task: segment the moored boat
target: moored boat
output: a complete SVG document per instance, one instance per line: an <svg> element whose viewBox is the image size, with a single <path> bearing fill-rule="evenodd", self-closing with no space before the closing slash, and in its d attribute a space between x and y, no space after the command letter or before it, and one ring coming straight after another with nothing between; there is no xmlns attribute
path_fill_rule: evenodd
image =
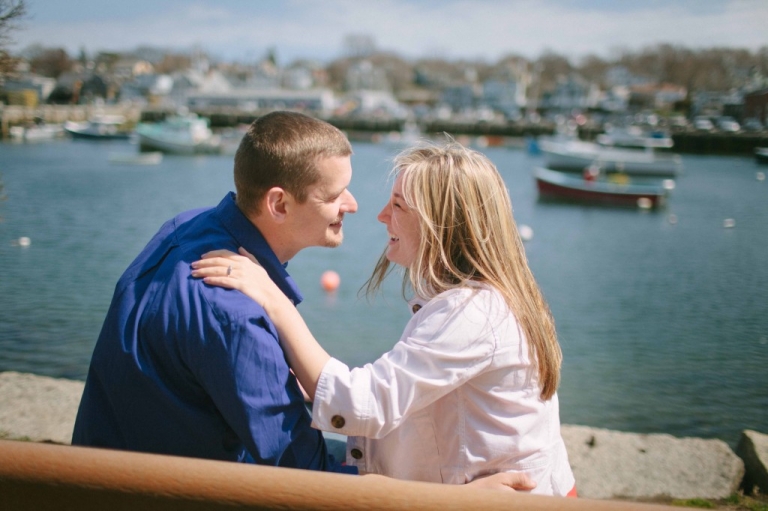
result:
<svg viewBox="0 0 768 511"><path fill-rule="evenodd" d="M534 175L540 197L567 201L584 202L591 204L611 205L646 208L656 208L665 204L669 190L674 187L674 182L669 179L656 183L633 183L627 175L598 179L588 174L582 177L541 167L534 169Z"/></svg>
<svg viewBox="0 0 768 511"><path fill-rule="evenodd" d="M539 146L547 161L547 167L551 169L582 173L584 169L593 165L598 165L603 172L617 172L634 175L661 177L675 177L682 169L682 161L679 155L658 153L652 150L636 150L604 147L594 143L575 140L562 141L554 140L540 140Z"/></svg>
<svg viewBox="0 0 768 511"><path fill-rule="evenodd" d="M10 128L9 133L12 139L27 142L32 142L50 140L61 137L64 133L62 126L57 124L38 123L25 126L14 126Z"/></svg>
<svg viewBox="0 0 768 511"><path fill-rule="evenodd" d="M645 130L639 126L632 125L625 127L608 127L604 133L597 136L597 142L601 145L611 147L618 147L640 149L671 149L674 143L671 137L663 131L657 130Z"/></svg>
<svg viewBox="0 0 768 511"><path fill-rule="evenodd" d="M755 149L755 156L757 163L762 164L768 164L768 147L765 148L759 147Z"/></svg>
<svg viewBox="0 0 768 511"><path fill-rule="evenodd" d="M122 128L126 121L125 117L118 115L103 115L94 117L88 121L81 122L67 121L64 125L64 130L75 138L100 139L126 139L130 137L130 132Z"/></svg>
<svg viewBox="0 0 768 511"><path fill-rule="evenodd" d="M208 120L193 114L172 116L159 123L141 123L136 127L141 151L160 151L166 153L190 155L194 154L217 153L221 152L221 139L211 131Z"/></svg>

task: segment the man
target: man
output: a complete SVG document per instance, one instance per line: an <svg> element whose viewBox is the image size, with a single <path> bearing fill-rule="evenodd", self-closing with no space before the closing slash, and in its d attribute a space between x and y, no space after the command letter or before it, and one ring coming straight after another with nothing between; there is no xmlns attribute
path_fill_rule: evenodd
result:
<svg viewBox="0 0 768 511"><path fill-rule="evenodd" d="M234 171L236 194L229 194L215 208L185 212L165 224L120 278L92 358L76 421L72 444L318 470L352 471L329 456L321 433L311 428L301 389L287 365L271 321L242 293L209 286L190 276L190 263L212 249L244 247L256 256L285 294L298 304L303 298L284 266L298 251L310 246L337 247L343 240L342 221L345 214L357 212L357 203L348 188L352 176L350 143L338 129L312 117L290 112L274 112L255 121L243 139L235 156Z"/></svg>

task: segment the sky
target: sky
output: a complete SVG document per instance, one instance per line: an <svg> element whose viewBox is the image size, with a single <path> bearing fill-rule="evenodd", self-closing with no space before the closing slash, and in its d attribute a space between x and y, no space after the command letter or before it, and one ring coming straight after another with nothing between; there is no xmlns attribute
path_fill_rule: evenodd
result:
<svg viewBox="0 0 768 511"><path fill-rule="evenodd" d="M302 57L326 63L345 54L345 37L352 35L370 36L379 50L391 51L407 59L438 57L449 59L476 59L491 63L511 53L533 59L548 51L564 55L575 61L591 53L608 59L624 50L637 50L663 42L695 49L718 47L745 48L753 51L768 44L768 0L342 0L27 0L28 14L13 35L12 52L33 44L66 49L74 57L83 49L90 54L100 51L128 51L142 45L188 51L197 47L219 59L246 63L258 61L273 48L281 65Z"/></svg>

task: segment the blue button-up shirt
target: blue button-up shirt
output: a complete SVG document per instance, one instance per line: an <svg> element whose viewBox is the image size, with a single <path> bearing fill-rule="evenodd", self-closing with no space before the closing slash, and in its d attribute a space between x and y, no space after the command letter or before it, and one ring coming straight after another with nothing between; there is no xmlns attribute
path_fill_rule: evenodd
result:
<svg viewBox="0 0 768 511"><path fill-rule="evenodd" d="M235 252L241 246L255 255L277 285L297 305L302 299L298 288L258 230L238 209L230 192L216 208L186 212L165 223L119 280L95 348L73 434L72 444L316 470L355 471L352 467L341 467L328 453L321 432L310 427L311 420L295 377L291 373L278 342L277 331L261 307L240 292L207 285L191 276L190 264L212 249L228 249Z"/></svg>

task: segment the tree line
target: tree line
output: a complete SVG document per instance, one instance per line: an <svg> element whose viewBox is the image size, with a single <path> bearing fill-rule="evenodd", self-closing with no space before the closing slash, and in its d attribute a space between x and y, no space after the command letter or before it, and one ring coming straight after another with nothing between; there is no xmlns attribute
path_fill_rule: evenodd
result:
<svg viewBox="0 0 768 511"><path fill-rule="evenodd" d="M742 48L712 48L694 49L679 45L660 44L636 50L614 49L610 58L591 54L575 61L555 52L546 52L535 59L527 59L517 54L509 54L494 62L433 57L409 60L393 52L378 50L372 36L352 34L344 38L345 54L324 65L325 83L319 84L343 91L348 68L365 58L383 72L389 89L396 93L414 89L440 89L446 86L465 83L480 83L493 78L513 78L520 69L528 71L539 91L551 90L559 80L574 73L605 88L611 85L607 80L607 70L617 66L625 68L632 76L649 83L685 86L688 90L727 91L768 77L768 45L753 51ZM7 49L13 31L19 28L19 22L26 14L25 0L0 0L0 77L12 71L20 58L26 59L33 73L53 78L91 62L97 71L109 72L112 65L123 57L139 56L150 61L158 73L170 73L188 68L193 60L190 53L146 47L123 53L101 52L89 57L83 48L77 56L69 55L65 49L34 45L22 50L19 55L11 55ZM265 59L275 64L277 60L275 49L268 49ZM219 63L232 68L238 65Z"/></svg>

